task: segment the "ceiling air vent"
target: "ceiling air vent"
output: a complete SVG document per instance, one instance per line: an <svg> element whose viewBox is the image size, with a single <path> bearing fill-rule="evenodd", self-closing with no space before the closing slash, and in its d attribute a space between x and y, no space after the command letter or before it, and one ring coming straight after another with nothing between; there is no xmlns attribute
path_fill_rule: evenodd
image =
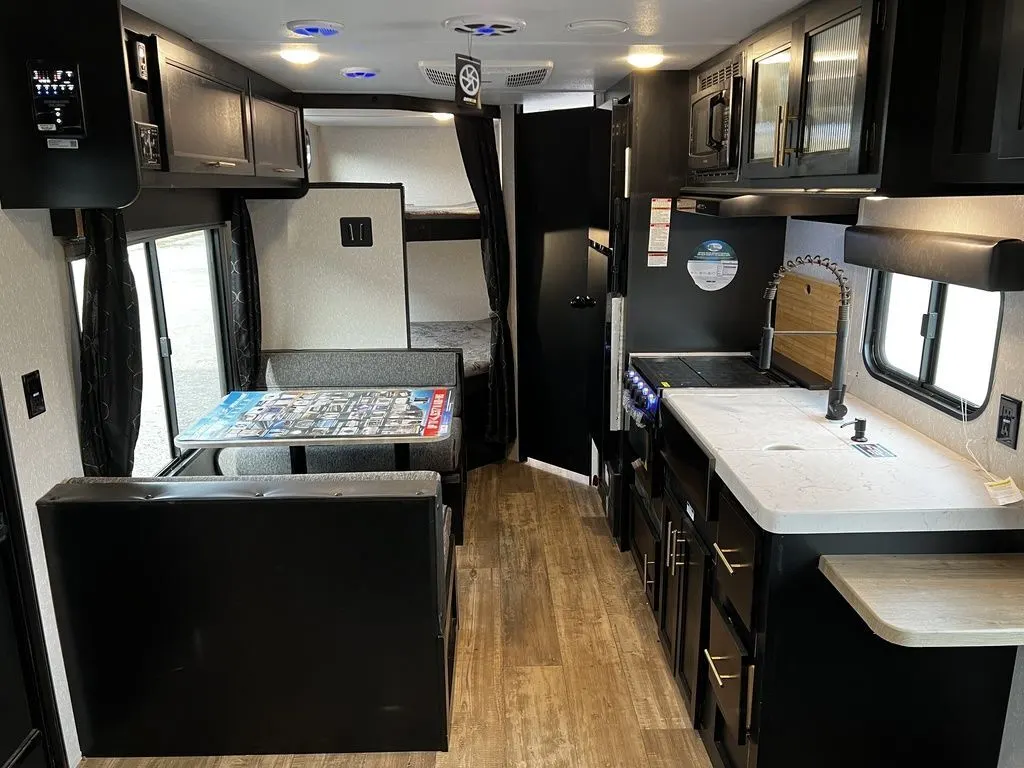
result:
<svg viewBox="0 0 1024 768"><path fill-rule="evenodd" d="M550 77L553 67L552 61L506 62L483 62L483 83L486 88L493 90L515 90L540 86L546 83ZM419 61L419 69L427 81L434 85L445 87L455 88L456 80L454 63L442 61Z"/></svg>
<svg viewBox="0 0 1024 768"><path fill-rule="evenodd" d="M471 35L479 37L501 37L513 35L525 29L526 23L521 19L510 17L499 17L478 15L453 17L448 19L443 22L445 28L458 33Z"/></svg>

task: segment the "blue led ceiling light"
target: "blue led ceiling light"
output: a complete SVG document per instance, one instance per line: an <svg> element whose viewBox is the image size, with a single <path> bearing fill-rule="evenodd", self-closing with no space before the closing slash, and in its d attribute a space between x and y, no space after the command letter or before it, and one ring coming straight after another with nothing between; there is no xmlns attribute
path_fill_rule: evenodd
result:
<svg viewBox="0 0 1024 768"><path fill-rule="evenodd" d="M526 25L525 20L509 17L461 16L447 19L443 22L446 28L457 33L469 35L476 37L487 37L494 38L512 35L522 31Z"/></svg>
<svg viewBox="0 0 1024 768"><path fill-rule="evenodd" d="M341 74L345 79L362 80L367 80L375 78L379 75L379 70L362 67L349 67L341 70Z"/></svg>
<svg viewBox="0 0 1024 768"><path fill-rule="evenodd" d="M324 20L294 20L286 23L286 28L292 36L304 38L314 38L318 37L323 38L333 37L339 35L344 28L341 23Z"/></svg>

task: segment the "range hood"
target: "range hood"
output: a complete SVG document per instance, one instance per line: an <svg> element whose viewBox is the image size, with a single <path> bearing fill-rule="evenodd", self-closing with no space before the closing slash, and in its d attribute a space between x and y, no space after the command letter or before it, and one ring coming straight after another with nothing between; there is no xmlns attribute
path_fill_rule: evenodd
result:
<svg viewBox="0 0 1024 768"><path fill-rule="evenodd" d="M855 226L847 229L845 236L845 262L851 264L989 291L1024 291L1024 240L869 226Z"/></svg>
<svg viewBox="0 0 1024 768"><path fill-rule="evenodd" d="M854 224L857 219L861 197L852 195L792 193L757 193L732 196L687 195L684 190L677 203L678 210L704 215L726 218L757 217L786 217L846 224Z"/></svg>

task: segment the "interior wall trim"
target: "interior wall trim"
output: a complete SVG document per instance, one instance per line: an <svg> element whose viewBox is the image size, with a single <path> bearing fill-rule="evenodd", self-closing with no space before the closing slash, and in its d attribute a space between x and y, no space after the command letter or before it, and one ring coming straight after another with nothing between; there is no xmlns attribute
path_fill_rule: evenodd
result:
<svg viewBox="0 0 1024 768"><path fill-rule="evenodd" d="M303 93L298 94L303 109L381 109L431 113L445 112L461 116L500 119L500 107L495 105L484 105L481 111L459 105L455 101L389 94Z"/></svg>
<svg viewBox="0 0 1024 768"><path fill-rule="evenodd" d="M37 711L42 720L42 739L50 768L69 768L54 688L51 669L45 643L36 582L31 563L22 502L16 473L13 447L10 438L3 392L0 387L0 521L6 521L12 547L16 580L12 584L12 596L15 600L14 617L19 624L18 631L27 637L30 670L26 670L30 706Z"/></svg>

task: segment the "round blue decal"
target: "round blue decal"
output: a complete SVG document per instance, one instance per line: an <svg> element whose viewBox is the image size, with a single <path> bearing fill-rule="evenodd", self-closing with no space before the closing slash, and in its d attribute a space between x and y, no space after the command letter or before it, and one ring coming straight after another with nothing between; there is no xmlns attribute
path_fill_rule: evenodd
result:
<svg viewBox="0 0 1024 768"><path fill-rule="evenodd" d="M708 240L699 245L688 262L687 267L690 274L696 285L704 291L715 291L723 289L732 282L738 272L739 261L733 247L726 242L719 240Z"/></svg>

